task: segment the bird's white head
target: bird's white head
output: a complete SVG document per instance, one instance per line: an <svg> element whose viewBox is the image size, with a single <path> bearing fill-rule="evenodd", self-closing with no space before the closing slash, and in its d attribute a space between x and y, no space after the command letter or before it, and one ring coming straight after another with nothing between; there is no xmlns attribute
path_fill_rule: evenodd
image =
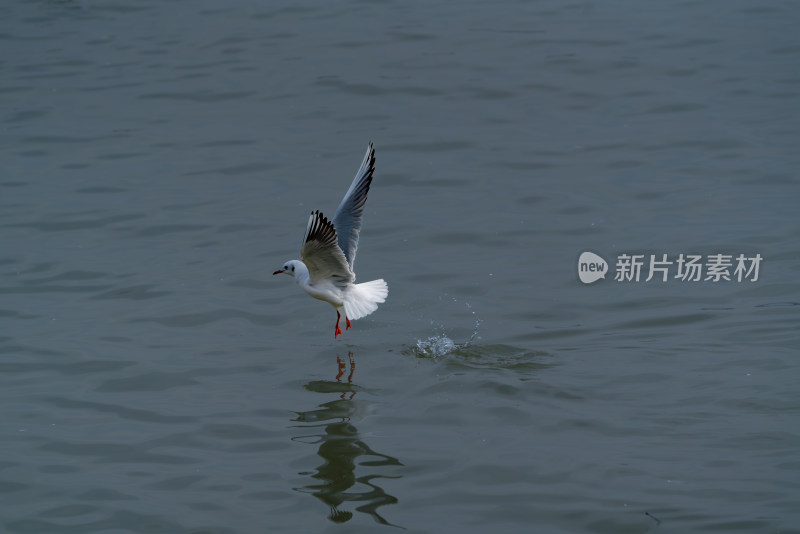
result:
<svg viewBox="0 0 800 534"><path fill-rule="evenodd" d="M297 270L301 262L298 260L292 260L285 262L282 268L279 269L274 272L273 275L278 275L276 274L284 273L294 277Z"/></svg>

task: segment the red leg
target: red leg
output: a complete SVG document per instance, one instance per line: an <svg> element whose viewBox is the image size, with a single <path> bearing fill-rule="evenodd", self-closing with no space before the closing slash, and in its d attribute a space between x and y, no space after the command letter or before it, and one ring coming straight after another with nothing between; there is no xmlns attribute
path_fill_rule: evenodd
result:
<svg viewBox="0 0 800 534"><path fill-rule="evenodd" d="M337 311L337 319L335 327L335 338L340 334L342 333L339 326L340 314L338 310Z"/></svg>
<svg viewBox="0 0 800 534"><path fill-rule="evenodd" d="M346 330L350 328L351 327L351 323L349 319L350 318L345 317L346 319Z"/></svg>

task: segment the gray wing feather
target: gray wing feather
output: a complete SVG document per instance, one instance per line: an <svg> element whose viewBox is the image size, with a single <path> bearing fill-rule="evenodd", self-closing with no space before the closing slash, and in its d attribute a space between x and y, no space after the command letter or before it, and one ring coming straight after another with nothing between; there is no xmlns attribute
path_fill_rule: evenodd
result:
<svg viewBox="0 0 800 534"><path fill-rule="evenodd" d="M310 216L301 251L301 258L309 270L310 280L312 284L327 280L342 288L352 282L355 278L345 257L337 242L337 233L332 223L319 211L313 211Z"/></svg>
<svg viewBox="0 0 800 534"><path fill-rule="evenodd" d="M372 143L369 143L364 159L350 187L341 202L332 219L338 238L338 243L352 271L358 245L363 213L368 191L373 178L375 159L375 153Z"/></svg>

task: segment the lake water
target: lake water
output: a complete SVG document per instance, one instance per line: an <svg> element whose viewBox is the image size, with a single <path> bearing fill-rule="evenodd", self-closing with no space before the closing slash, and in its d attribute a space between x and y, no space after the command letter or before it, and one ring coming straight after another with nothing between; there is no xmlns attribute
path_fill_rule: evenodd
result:
<svg viewBox="0 0 800 534"><path fill-rule="evenodd" d="M800 532L800 180L800 8L786 1L614 1L400 2L8 1L0 8L0 531L11 533L171 533L344 532L496 533ZM357 169L369 140L376 144L376 172L366 209L356 269L361 282L384 277L391 293L377 311L334 340L335 311L271 272L297 256L309 210L332 214ZM608 262L606 277L590 285L579 281L578 257L588 250ZM625 257L642 256L641 278L618 280ZM699 256L700 280L676 277L689 255ZM713 266L728 258L727 278L714 281ZM759 273L736 270L739 255Z"/></svg>

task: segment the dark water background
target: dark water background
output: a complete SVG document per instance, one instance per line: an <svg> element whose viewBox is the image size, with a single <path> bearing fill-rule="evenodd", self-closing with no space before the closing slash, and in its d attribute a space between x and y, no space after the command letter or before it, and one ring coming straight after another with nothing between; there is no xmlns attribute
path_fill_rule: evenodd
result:
<svg viewBox="0 0 800 534"><path fill-rule="evenodd" d="M0 529L10 533L156 533L355 532L597 532L800 532L800 333L799 184L800 8L792 1L381 2L8 1L0 5ZM388 301L334 342L334 311L270 272L296 256L309 210L333 213L371 139L377 147L377 172L367 207L357 266L360 281L383 277L391 287ZM613 262L620 253L762 255L758 281L578 282L576 261L588 249Z"/></svg>

